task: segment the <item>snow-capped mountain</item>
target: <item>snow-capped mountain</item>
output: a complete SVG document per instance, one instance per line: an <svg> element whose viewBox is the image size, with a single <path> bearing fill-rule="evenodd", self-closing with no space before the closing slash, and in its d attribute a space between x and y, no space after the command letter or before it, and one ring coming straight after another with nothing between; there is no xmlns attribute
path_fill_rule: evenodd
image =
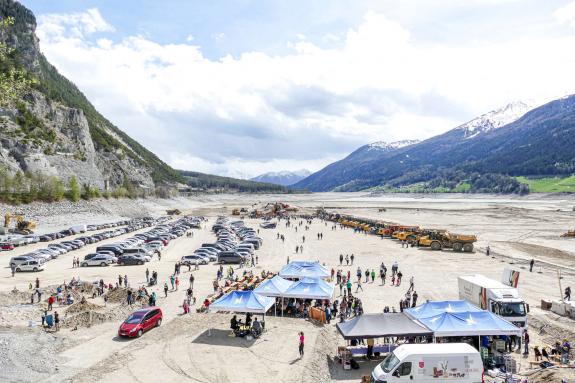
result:
<svg viewBox="0 0 575 383"><path fill-rule="evenodd" d="M315 191L355 191L380 186L390 186L394 187L432 181L443 182L466 177L488 177L477 182L476 189L500 192L517 189L511 176L526 175L573 174L575 167L573 160L573 148L575 144L575 95L541 105L534 102L515 102L475 118L444 133L419 142L384 143L380 142L360 147L345 158L329 165L299 182L293 187Z"/></svg>
<svg viewBox="0 0 575 383"><path fill-rule="evenodd" d="M271 183L286 186L288 186L298 182L311 174L311 172L305 169L297 171L287 171L269 172L258 176L251 179L253 181Z"/></svg>
<svg viewBox="0 0 575 383"><path fill-rule="evenodd" d="M378 141L367 145L367 150L388 150L397 149L415 144L419 142L419 140L402 140L400 141L390 142L382 141Z"/></svg>
<svg viewBox="0 0 575 383"><path fill-rule="evenodd" d="M538 106L532 102L526 102L521 101L517 102L511 103L499 109L491 111L469 121L454 129L464 131L464 136L467 140L480 134L499 128L517 120L523 116L524 114Z"/></svg>

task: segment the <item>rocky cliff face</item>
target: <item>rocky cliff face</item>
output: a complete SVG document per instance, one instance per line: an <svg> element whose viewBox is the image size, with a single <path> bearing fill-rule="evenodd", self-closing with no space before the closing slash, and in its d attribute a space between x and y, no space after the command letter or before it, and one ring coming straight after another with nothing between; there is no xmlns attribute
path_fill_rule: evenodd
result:
<svg viewBox="0 0 575 383"><path fill-rule="evenodd" d="M129 182L135 186L152 189L157 182L178 182L180 175L100 115L80 91L69 81L59 74L55 68L49 64L40 52L38 40L35 34L36 23L34 15L20 4L12 0L0 0L0 17L13 16L16 23L0 33L0 40L15 50L16 62L35 77L37 82L33 89L23 98L0 108L0 165L13 171L36 172L56 176L65 181L73 176L77 177L80 183L94 186L103 189L106 183L113 187Z"/></svg>

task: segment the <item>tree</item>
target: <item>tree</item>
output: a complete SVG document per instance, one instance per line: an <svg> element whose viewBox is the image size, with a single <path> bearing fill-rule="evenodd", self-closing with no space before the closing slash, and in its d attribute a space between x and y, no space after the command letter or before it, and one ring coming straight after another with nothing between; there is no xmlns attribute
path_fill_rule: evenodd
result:
<svg viewBox="0 0 575 383"><path fill-rule="evenodd" d="M2 42L0 44L0 106L6 105L20 98L30 87L35 81L26 71L15 63L12 57L14 49L8 47L6 43ZM6 17L0 20L0 32L4 31L14 24L14 17Z"/></svg>
<svg viewBox="0 0 575 383"><path fill-rule="evenodd" d="M81 194L80 186L79 185L77 180L75 176L71 176L73 177L69 180L68 191L68 197L72 202L76 202L80 200Z"/></svg>

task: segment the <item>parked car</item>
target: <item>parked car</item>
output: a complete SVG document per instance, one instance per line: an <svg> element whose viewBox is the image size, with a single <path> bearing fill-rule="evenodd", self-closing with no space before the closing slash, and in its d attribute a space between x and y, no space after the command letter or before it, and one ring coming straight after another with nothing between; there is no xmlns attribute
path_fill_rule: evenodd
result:
<svg viewBox="0 0 575 383"><path fill-rule="evenodd" d="M81 265L82 267L95 266L107 266L113 263L112 258L108 256L102 255L95 255L97 256L91 258L87 260L82 261Z"/></svg>
<svg viewBox="0 0 575 383"><path fill-rule="evenodd" d="M13 244L8 242L4 242L0 243L0 251L9 251L14 249L15 248Z"/></svg>
<svg viewBox="0 0 575 383"><path fill-rule="evenodd" d="M187 255L182 257L181 259L181 263L185 265L191 264L195 264L197 260L198 264L200 264L205 265L209 263L209 259L206 257L196 254L192 255Z"/></svg>
<svg viewBox="0 0 575 383"><path fill-rule="evenodd" d="M118 262L117 260L118 265L122 266L125 265L143 265L145 262L145 260L139 257L137 257L133 255L123 255L119 257L118 258Z"/></svg>
<svg viewBox="0 0 575 383"><path fill-rule="evenodd" d="M148 308L141 309L134 312L120 325L118 332L118 337L141 337L143 333L155 327L159 327L162 323L163 315L161 309L158 307L146 307Z"/></svg>
<svg viewBox="0 0 575 383"><path fill-rule="evenodd" d="M17 266L21 264L35 259L32 256L28 255L22 255L20 256L13 257L10 259L9 266L10 267Z"/></svg>
<svg viewBox="0 0 575 383"><path fill-rule="evenodd" d="M29 261L23 262L16 266L15 270L16 272L31 271L36 272L44 270L44 266L42 262L38 260L31 260Z"/></svg>

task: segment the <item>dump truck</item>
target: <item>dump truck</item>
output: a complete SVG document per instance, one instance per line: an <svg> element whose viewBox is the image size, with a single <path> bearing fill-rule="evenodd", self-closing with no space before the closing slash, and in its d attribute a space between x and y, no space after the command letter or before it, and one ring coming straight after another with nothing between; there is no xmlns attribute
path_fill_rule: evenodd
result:
<svg viewBox="0 0 575 383"><path fill-rule="evenodd" d="M574 238L575 236L575 230L568 230L567 232L562 234L561 237Z"/></svg>
<svg viewBox="0 0 575 383"><path fill-rule="evenodd" d="M237 216L241 215L240 214L240 209L235 208L235 209L232 210L232 215Z"/></svg>
<svg viewBox="0 0 575 383"><path fill-rule="evenodd" d="M466 275L458 277L459 297L485 310L487 310L499 316L521 328L527 328L527 314L530 308L520 296L517 288L509 286L480 274Z"/></svg>
<svg viewBox="0 0 575 383"><path fill-rule="evenodd" d="M477 241L477 237L473 235L467 235L451 233L446 231L436 231L438 232L433 232L419 238L418 243L419 247L429 247L433 250L452 249L458 252L472 252L474 248L473 244Z"/></svg>

